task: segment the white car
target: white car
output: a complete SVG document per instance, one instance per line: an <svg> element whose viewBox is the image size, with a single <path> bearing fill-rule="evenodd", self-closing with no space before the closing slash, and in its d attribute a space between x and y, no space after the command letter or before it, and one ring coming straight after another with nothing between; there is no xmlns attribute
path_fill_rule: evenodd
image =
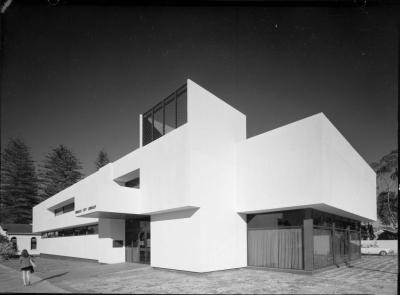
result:
<svg viewBox="0 0 400 295"><path fill-rule="evenodd" d="M388 254L392 254L394 252L393 250L389 248L385 248L379 247L375 245L363 245L361 248L361 254L372 254L384 256Z"/></svg>

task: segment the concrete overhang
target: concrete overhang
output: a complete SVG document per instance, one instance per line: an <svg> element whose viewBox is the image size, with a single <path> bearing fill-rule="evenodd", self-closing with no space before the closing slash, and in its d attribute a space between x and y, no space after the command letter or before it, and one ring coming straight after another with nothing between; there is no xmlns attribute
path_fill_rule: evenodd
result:
<svg viewBox="0 0 400 295"><path fill-rule="evenodd" d="M149 215L153 215L167 213L181 211L197 209L201 208L197 206L187 205L188 206L184 206L167 209L162 210L150 211L149 211L143 214Z"/></svg>
<svg viewBox="0 0 400 295"><path fill-rule="evenodd" d="M137 218L147 216L144 214L136 214L126 213L110 212L100 211L96 211L94 212L88 213L79 215L78 217L95 218L101 218L118 219L133 218Z"/></svg>
<svg viewBox="0 0 400 295"><path fill-rule="evenodd" d="M244 211L240 211L237 213L242 214L249 214L270 213L280 211L311 208L328 213L334 214L340 216L352 219L359 221L368 222L372 222L376 221L356 214L351 213L347 211L322 203L317 203L319 204L312 204L297 206L284 207L269 209L261 209Z"/></svg>
<svg viewBox="0 0 400 295"><path fill-rule="evenodd" d="M152 211L146 211L138 213L123 213L119 212L97 211L86 211L75 215L78 217L99 218L121 219L130 218L135 218L160 214L174 212L189 210L199 209L201 207L188 205L184 206L167 209Z"/></svg>

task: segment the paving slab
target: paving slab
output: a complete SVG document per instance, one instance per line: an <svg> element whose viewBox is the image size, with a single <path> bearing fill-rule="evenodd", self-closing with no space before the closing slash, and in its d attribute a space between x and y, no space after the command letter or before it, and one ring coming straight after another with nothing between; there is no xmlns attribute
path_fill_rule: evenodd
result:
<svg viewBox="0 0 400 295"><path fill-rule="evenodd" d="M214 272L202 274L154 268L146 265L123 263L108 265L90 262L67 261L54 259L37 258L37 270L35 274L54 285L66 291L84 293L178 293L203 294L201 293L277 294L281 293L292 294L397 294L398 257L363 256L360 260L351 262L349 266L343 266L326 270L310 275L262 270L246 268ZM18 269L17 261L8 261L6 266ZM20 280L20 272L17 277ZM19 281L19 285L23 284Z"/></svg>
<svg viewBox="0 0 400 295"><path fill-rule="evenodd" d="M30 279L31 285L25 286L23 284L22 276L21 272L14 269L10 267L0 264L0 292L5 293L69 293L68 291L59 287L54 285L48 281L43 279L36 275L34 273L30 275Z"/></svg>

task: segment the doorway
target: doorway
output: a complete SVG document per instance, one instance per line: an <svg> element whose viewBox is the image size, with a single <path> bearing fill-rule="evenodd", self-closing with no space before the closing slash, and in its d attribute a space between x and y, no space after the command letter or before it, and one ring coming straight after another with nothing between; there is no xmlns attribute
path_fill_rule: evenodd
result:
<svg viewBox="0 0 400 295"><path fill-rule="evenodd" d="M150 216L145 217L133 218L126 219L125 226L125 247L126 257L125 261L128 262L150 264Z"/></svg>

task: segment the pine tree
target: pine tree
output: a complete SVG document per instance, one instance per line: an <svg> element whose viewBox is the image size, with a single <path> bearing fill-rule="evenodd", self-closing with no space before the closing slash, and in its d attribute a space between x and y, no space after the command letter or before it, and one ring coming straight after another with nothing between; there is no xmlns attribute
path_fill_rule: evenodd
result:
<svg viewBox="0 0 400 295"><path fill-rule="evenodd" d="M32 207L38 203L38 181L33 160L30 154L29 149L22 139L18 138L11 138L9 141L2 154L1 171L0 202L0 218L2 223L31 223L32 219Z"/></svg>
<svg viewBox="0 0 400 295"><path fill-rule="evenodd" d="M103 150L102 149L99 153L95 162L96 168L98 170L102 167L104 166L110 162L108 156L108 154Z"/></svg>
<svg viewBox="0 0 400 295"><path fill-rule="evenodd" d="M56 148L52 149L46 156L41 166L41 170L39 175L41 188L40 196L42 201L52 196L82 179L83 175L80 171L82 168L81 164L77 158L70 149L63 145L61 145Z"/></svg>

